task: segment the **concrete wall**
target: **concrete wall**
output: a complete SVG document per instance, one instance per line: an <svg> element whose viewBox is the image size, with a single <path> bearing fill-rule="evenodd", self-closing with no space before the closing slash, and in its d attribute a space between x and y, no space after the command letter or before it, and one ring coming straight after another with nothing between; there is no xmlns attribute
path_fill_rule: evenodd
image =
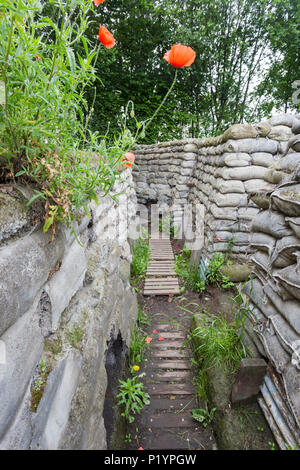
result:
<svg viewBox="0 0 300 470"><path fill-rule="evenodd" d="M0 449L106 449L106 433L103 417L103 409L107 383L105 361L108 344L120 334L125 346L129 346L131 333L137 317L137 307L136 296L129 283L131 252L127 237L127 221L132 219L136 212L136 192L128 186L132 183L131 169L121 173L126 183L116 182L112 192L117 193L124 191L117 206L108 195L90 206L91 218L78 212L77 235L80 245L73 234L61 226L57 232L55 238L51 243L51 233L44 234L41 226L34 226L36 219L34 211L25 206L28 195L28 189L6 187L6 193L0 192L0 411Z"/></svg>

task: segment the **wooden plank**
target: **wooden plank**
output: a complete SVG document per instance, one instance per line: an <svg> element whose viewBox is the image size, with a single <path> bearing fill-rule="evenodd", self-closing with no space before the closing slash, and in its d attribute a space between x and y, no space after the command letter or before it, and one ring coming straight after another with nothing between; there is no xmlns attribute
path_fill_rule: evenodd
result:
<svg viewBox="0 0 300 470"><path fill-rule="evenodd" d="M192 386L189 384L153 384L147 386L148 392L151 395L194 395L194 391Z"/></svg>
<svg viewBox="0 0 300 470"><path fill-rule="evenodd" d="M179 288L178 290L173 290L168 289L168 290L155 291L151 290L144 291L144 295L146 296L153 295L176 295L180 294Z"/></svg>
<svg viewBox="0 0 300 470"><path fill-rule="evenodd" d="M148 420L147 425L154 428L165 428L167 423L167 429L171 428L190 427L195 428L195 422L190 412L189 414L185 412L186 413L169 413L165 414L165 413L149 416Z"/></svg>
<svg viewBox="0 0 300 470"><path fill-rule="evenodd" d="M186 353L188 352L183 350L180 351L175 349L163 350L157 350L153 348L152 352L152 356L155 357L163 358L178 359L188 358L190 356Z"/></svg>
<svg viewBox="0 0 300 470"><path fill-rule="evenodd" d="M172 412L179 411L183 409L188 410L197 408L197 403L196 398L188 396L182 397L181 398L177 397L171 400L167 397L158 398L154 396L151 400L151 408L154 410L162 410Z"/></svg>
<svg viewBox="0 0 300 470"><path fill-rule="evenodd" d="M164 361L160 361L159 364L156 364L158 369L167 370L190 370L191 366L191 365L189 361L181 360L170 361L166 360Z"/></svg>
<svg viewBox="0 0 300 470"><path fill-rule="evenodd" d="M158 278L154 277L152 278L146 278L145 283L145 287L150 286L155 286L157 287L162 286L164 287L169 285L172 286L176 285L175 286L179 287L178 281L175 277L174 280L168 279L164 278L166 277Z"/></svg>
<svg viewBox="0 0 300 470"><path fill-rule="evenodd" d="M177 348L181 350L182 348L182 341L179 339L174 339L173 341L169 339L165 339L163 340L158 342L152 343L152 347L155 348L159 348L162 350L170 348Z"/></svg>
<svg viewBox="0 0 300 470"><path fill-rule="evenodd" d="M181 371L167 372L169 371L153 374L150 375L150 379L157 381L168 381L166 382L173 381L171 382L176 381L174 382L185 380L188 378L191 380L192 376L189 370L183 370L185 371Z"/></svg>
<svg viewBox="0 0 300 470"><path fill-rule="evenodd" d="M163 337L169 339L169 338L174 339L181 339L185 340L186 339L186 335L183 333L179 331L164 331L163 333ZM161 329L158 325L156 329L161 330L162 328Z"/></svg>

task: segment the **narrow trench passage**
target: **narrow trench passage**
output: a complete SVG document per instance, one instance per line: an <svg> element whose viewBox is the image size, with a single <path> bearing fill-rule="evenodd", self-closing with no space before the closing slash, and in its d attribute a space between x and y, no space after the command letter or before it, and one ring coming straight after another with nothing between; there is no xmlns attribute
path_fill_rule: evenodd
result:
<svg viewBox="0 0 300 470"><path fill-rule="evenodd" d="M213 367L215 377L209 387L211 396L209 400L207 394L203 389L204 384L198 358L194 356L189 335L194 325L195 316L202 312L225 319L228 324L234 320L233 303L236 290L222 290L219 285L208 286L204 293L200 294L187 289L182 292L176 288L179 295L175 295L169 291L162 295L161 290L166 290L165 286L157 284L152 293L153 285L148 287L145 280L143 294L139 294L140 307L147 321L147 326L143 325L142 330L150 340L147 354L140 366L139 374L145 374L142 380L145 385L145 390L150 396L150 404L144 407L140 414L136 414L134 422L128 425L124 439L124 447L128 450L207 450L228 449L251 450L268 450L273 441L272 433L256 401L231 408L230 396L234 376L233 371L224 372L227 367L221 367L222 373ZM184 244L182 240L171 239L172 254L169 267L160 275L177 279L173 262L177 254L182 254ZM198 417L202 413L214 411L218 408L218 418L208 419L203 424L193 418L192 411L196 410ZM157 276L156 269L151 268L151 257L146 276ZM160 254L156 246L153 252ZM224 381L224 375L231 378Z"/></svg>
<svg viewBox="0 0 300 470"><path fill-rule="evenodd" d="M129 447L129 448L158 449L209 450L216 447L212 429L209 424L206 428L192 418L191 410L205 407L205 403L199 403L196 394L196 388L193 382L192 361L192 353L189 345L185 345L186 340L190 326L190 315L183 310L185 302L174 299L170 303L167 296L144 297L144 309L151 323L147 332L152 339L148 356L140 372L146 372L145 381L146 389L150 396L150 404L144 408L141 414L137 416L132 428L132 436L138 435L133 444L137 443L139 447Z"/></svg>
<svg viewBox="0 0 300 470"><path fill-rule="evenodd" d="M150 238L150 246L153 255L150 260L145 283L142 307L150 322L146 332L151 339L149 353L141 368L141 372L145 374L144 382L150 397L150 404L143 409L141 415L137 415L128 432L128 449L135 449L140 448L149 449L211 450L217 447L211 426L204 427L192 418L191 410L199 408L205 408L205 403L199 403L193 379L192 362L192 352L186 338L190 330L192 313L187 310L191 300L173 295L179 293L178 279L174 270L174 254L169 240L160 241L154 240ZM200 300L194 295L194 301Z"/></svg>

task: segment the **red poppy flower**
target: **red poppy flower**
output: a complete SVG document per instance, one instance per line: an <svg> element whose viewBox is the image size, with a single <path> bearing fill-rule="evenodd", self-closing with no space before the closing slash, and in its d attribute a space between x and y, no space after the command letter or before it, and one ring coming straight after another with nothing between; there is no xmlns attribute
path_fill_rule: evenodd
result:
<svg viewBox="0 0 300 470"><path fill-rule="evenodd" d="M217 237L217 241L222 241L220 237Z"/></svg>
<svg viewBox="0 0 300 470"><path fill-rule="evenodd" d="M129 168L131 167L135 160L135 157L133 153L129 152L128 152L126 153L125 154L125 159L124 157L121 161L121 164L126 167Z"/></svg>
<svg viewBox="0 0 300 470"><path fill-rule="evenodd" d="M43 60L42 59L39 55L36 55L36 59L39 61Z"/></svg>
<svg viewBox="0 0 300 470"><path fill-rule="evenodd" d="M95 4L96 6L97 4L97 6L105 1L106 0L93 0Z"/></svg>
<svg viewBox="0 0 300 470"><path fill-rule="evenodd" d="M109 49L115 46L115 40L112 34L109 32L107 28L101 25L99 27L98 38L101 43L107 48Z"/></svg>
<svg viewBox="0 0 300 470"><path fill-rule="evenodd" d="M158 339L159 341L163 341L164 339L161 335Z"/></svg>
<svg viewBox="0 0 300 470"><path fill-rule="evenodd" d="M141 447L139 447L138 450L145 450Z"/></svg>
<svg viewBox="0 0 300 470"><path fill-rule="evenodd" d="M147 337L145 341L146 341L147 345L148 344L152 341L152 338L151 337Z"/></svg>
<svg viewBox="0 0 300 470"><path fill-rule="evenodd" d="M175 67L183 67L190 66L194 61L196 57L196 53L195 52L191 47L182 45L183 44L176 44L172 46L171 50L167 51L164 56L163 58L168 62Z"/></svg>
<svg viewBox="0 0 300 470"><path fill-rule="evenodd" d="M157 334L158 332L155 328L153 331L154 334Z"/></svg>

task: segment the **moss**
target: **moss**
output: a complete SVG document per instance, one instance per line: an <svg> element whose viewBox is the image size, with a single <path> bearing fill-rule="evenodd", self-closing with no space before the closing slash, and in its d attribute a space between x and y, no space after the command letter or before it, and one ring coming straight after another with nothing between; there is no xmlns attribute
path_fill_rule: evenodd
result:
<svg viewBox="0 0 300 470"><path fill-rule="evenodd" d="M251 265L245 264L234 264L227 266L222 266L221 271L224 276L228 276L230 281L233 282L242 282L246 280L250 276L252 269Z"/></svg>
<svg viewBox="0 0 300 470"><path fill-rule="evenodd" d="M65 333L66 338L72 347L76 349L80 349L82 339L83 335L83 331L80 327L76 326L73 327L73 328Z"/></svg>
<svg viewBox="0 0 300 470"><path fill-rule="evenodd" d="M30 408L31 412L36 413L40 402L42 398L47 382L48 377L51 371L52 371L52 367L51 365L47 365L43 370L40 370L39 376L32 382L31 389L31 401Z"/></svg>
<svg viewBox="0 0 300 470"><path fill-rule="evenodd" d="M58 336L55 338L49 338L45 339L44 346L44 350L45 352L49 352L55 355L59 354L62 350L62 340L60 335L56 335Z"/></svg>

